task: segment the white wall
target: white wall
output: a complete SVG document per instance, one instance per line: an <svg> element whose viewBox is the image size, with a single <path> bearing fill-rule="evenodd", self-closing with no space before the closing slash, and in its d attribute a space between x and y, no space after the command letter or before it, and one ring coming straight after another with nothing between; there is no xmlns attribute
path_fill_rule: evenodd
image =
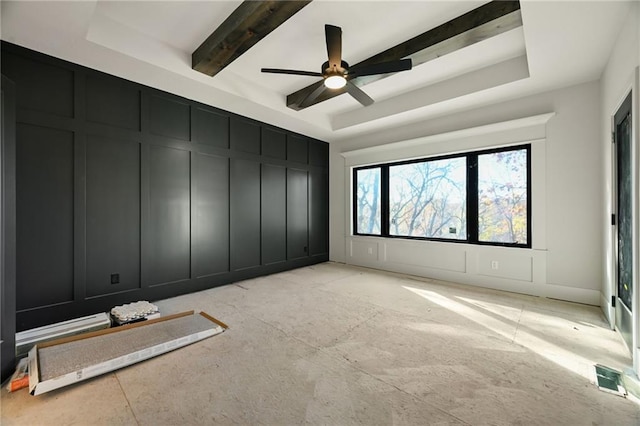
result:
<svg viewBox="0 0 640 426"><path fill-rule="evenodd" d="M620 33L601 78L600 82L602 102L601 113L601 151L603 166L603 174L602 178L604 194L602 206L607 217L613 213L612 153L611 138L611 118L631 87L635 69L640 63L640 4L634 2L631 7L631 11ZM603 241L604 245L602 298L601 305L605 314L611 323L613 323L613 310L610 302L614 287L614 239L613 228L607 223L603 223Z"/></svg>
<svg viewBox="0 0 640 426"><path fill-rule="evenodd" d="M588 83L427 121L413 127L415 134L407 134L407 128L402 129L405 140L427 136L423 141L414 141L400 153L380 148L379 135L372 135L370 145L365 137L331 145L331 184L330 255L332 260L523 293L544 296L599 305L602 283L602 233L598 232L605 217L600 204L603 198L600 129L600 89L598 81ZM355 237L350 236L350 166L372 162L398 159L398 155L407 156L432 155L526 141L537 140L533 145L533 249L502 248L438 242L410 241ZM545 125L506 130L471 137L455 131L552 112L557 114ZM496 271L487 266L493 260L499 260L500 268ZM366 151L370 146L378 146L373 153ZM436 135L449 134L444 141Z"/></svg>
<svg viewBox="0 0 640 426"><path fill-rule="evenodd" d="M329 220L329 252L330 260L346 263L345 244L347 234L344 217L345 217L345 211L349 208L345 203L345 194L344 190L345 182L345 163L344 158L340 154L340 146L336 143L331 143L329 153L329 191L330 201L329 205L330 209Z"/></svg>
<svg viewBox="0 0 640 426"><path fill-rule="evenodd" d="M633 1L625 23L622 27L600 81L602 98L601 117L601 148L603 167L603 211L606 216L614 212L614 183L612 159L611 133L613 129L612 118L620 104L631 90L635 93L632 100L632 110L634 114L632 121L632 160L634 223L634 281L633 310L632 351L635 374L640 374L640 318L639 311L640 297L637 290L639 286L639 247L640 229L638 215L640 202L638 193L640 164L638 159L640 150L638 134L640 122L640 86L638 80L640 60L640 4ZM601 306L611 325L615 323L615 312L611 302L612 295L615 295L616 275L615 246L615 228L604 225L603 230L604 253L602 261L604 265L601 293Z"/></svg>

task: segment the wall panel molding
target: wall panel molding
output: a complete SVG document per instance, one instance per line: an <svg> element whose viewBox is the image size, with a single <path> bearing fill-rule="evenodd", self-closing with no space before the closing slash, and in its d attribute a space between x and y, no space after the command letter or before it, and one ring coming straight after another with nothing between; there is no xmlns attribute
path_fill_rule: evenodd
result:
<svg viewBox="0 0 640 426"><path fill-rule="evenodd" d="M2 41L2 71L17 82L17 119L18 294L17 331L107 310L116 305L141 300L156 300L328 260L328 144L296 133L7 43Z"/></svg>

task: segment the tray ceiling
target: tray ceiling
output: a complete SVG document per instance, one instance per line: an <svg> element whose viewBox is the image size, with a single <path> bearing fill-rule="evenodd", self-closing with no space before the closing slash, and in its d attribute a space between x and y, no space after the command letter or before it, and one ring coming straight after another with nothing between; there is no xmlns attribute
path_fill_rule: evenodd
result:
<svg viewBox="0 0 640 426"><path fill-rule="evenodd" d="M343 58L354 64L487 3L482 1L313 1L212 78L191 69L191 53L240 5L240 1L162 1L2 2L2 39L55 56L165 90L227 110L332 142L394 129L418 121L584 82L599 78L629 7L625 2L521 1L522 26L417 66L412 69L366 85L363 89L377 102L365 108L346 93L298 112L286 107L286 96L318 80L312 77L260 73L262 67L285 68L315 71L326 58L324 24L340 26L343 31Z"/></svg>

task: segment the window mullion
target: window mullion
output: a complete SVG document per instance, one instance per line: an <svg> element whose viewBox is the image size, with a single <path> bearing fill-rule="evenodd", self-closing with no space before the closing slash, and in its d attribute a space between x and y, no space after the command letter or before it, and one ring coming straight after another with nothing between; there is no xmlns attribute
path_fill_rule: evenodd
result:
<svg viewBox="0 0 640 426"><path fill-rule="evenodd" d="M526 158L527 175L526 173L527 199L527 208L526 212L527 228L527 243L528 247L532 247L532 237L533 239L532 230L532 177L531 148L531 144L526 147L527 160Z"/></svg>
<svg viewBox="0 0 640 426"><path fill-rule="evenodd" d="M360 212L358 210L358 199L357 195L358 183L358 176L357 169L354 169L352 173L353 177L352 196L352 234L354 235L358 234L358 216Z"/></svg>
<svg viewBox="0 0 640 426"><path fill-rule="evenodd" d="M389 223L390 210L389 201L389 167L390 166L386 165L381 167L381 232L382 236L388 237L390 232Z"/></svg>
<svg viewBox="0 0 640 426"><path fill-rule="evenodd" d="M477 154L473 153L467 156L467 239L469 243L478 243L478 158Z"/></svg>

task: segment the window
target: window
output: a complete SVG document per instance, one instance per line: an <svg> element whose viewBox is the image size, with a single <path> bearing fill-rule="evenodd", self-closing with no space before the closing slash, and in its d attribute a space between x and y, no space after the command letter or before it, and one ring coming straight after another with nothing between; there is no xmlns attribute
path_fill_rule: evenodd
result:
<svg viewBox="0 0 640 426"><path fill-rule="evenodd" d="M527 243L527 226L528 222L527 205L528 200L527 157L527 150L522 149L514 151L505 151L494 153L478 155L478 240L484 242L510 243L514 244Z"/></svg>
<svg viewBox="0 0 640 426"><path fill-rule="evenodd" d="M373 235L387 237L455 241L471 243L523 247L530 247L530 145L520 146L441 157L378 165L354 169L354 234L359 235Z"/></svg>
<svg viewBox="0 0 640 426"><path fill-rule="evenodd" d="M466 158L462 157L389 166L389 195L390 235L435 238L443 238L466 239Z"/></svg>
<svg viewBox="0 0 640 426"><path fill-rule="evenodd" d="M357 216L355 229L357 234L363 234L380 235L381 231L381 167L376 168L358 169L355 173L355 201Z"/></svg>

